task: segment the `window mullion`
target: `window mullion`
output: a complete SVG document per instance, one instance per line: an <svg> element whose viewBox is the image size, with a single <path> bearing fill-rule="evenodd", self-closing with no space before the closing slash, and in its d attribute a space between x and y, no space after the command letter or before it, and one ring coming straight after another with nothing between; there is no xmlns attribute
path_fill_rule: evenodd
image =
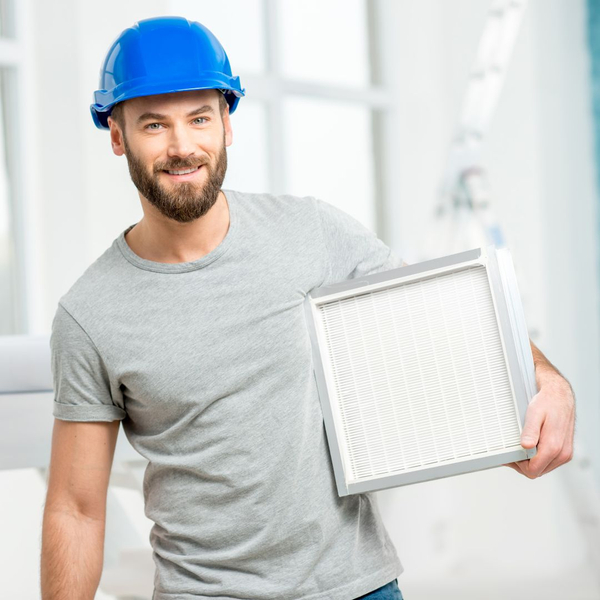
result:
<svg viewBox="0 0 600 600"><path fill-rule="evenodd" d="M274 83L280 80L282 71L281 64L281 53L278 22L278 0L264 0L264 12L266 39L266 68L267 78L271 80L270 85L262 86L269 91L266 101L267 111L267 121L268 175L271 192L275 194L284 194L287 180L285 159L283 150L285 141L283 109L284 96L280 87Z"/></svg>
<svg viewBox="0 0 600 600"><path fill-rule="evenodd" d="M391 245L392 228L389 217L388 203L386 165L385 159L387 155L385 137L389 122L389 112L383 107L373 107L371 111L371 135L373 155L373 194L375 214L376 233L386 244ZM380 4L375 0L366 0L367 32L369 55L369 80L373 88L378 88L388 104L391 96L383 90L384 79L383 75L382 54L384 50L379 32Z"/></svg>
<svg viewBox="0 0 600 600"><path fill-rule="evenodd" d="M245 86L252 89L252 97L257 100L268 101L271 93L285 95L302 96L351 103L357 103L363 106L369 106L375 109L387 109L390 105L389 93L383 88L374 86L369 88L363 87L359 88L330 85L291 80L271 75L247 74L241 73Z"/></svg>

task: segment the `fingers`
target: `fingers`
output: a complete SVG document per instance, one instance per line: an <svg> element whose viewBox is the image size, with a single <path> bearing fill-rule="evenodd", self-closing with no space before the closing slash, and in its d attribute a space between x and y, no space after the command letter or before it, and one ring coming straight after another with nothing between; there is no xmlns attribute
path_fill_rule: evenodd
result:
<svg viewBox="0 0 600 600"><path fill-rule="evenodd" d="M528 476L525 470L523 465L527 463L528 463L528 459L523 461L518 461L511 463L506 464L502 466L507 466L511 468L517 472L518 473L523 475Z"/></svg>
<svg viewBox="0 0 600 600"><path fill-rule="evenodd" d="M523 474L522 470L519 468L517 464L513 462L514 463L509 463L501 466L511 467L510 468L521 474Z"/></svg>
<svg viewBox="0 0 600 600"><path fill-rule="evenodd" d="M548 473L572 459L575 418L574 401L551 402L558 396L543 395L543 389L531 401L526 412L525 421L521 437L521 447L529 449L537 446L537 454L529 460L517 461L506 465L521 473L529 478L534 479Z"/></svg>
<svg viewBox="0 0 600 600"><path fill-rule="evenodd" d="M540 405L536 402L539 396L539 392L532 399L527 408L524 425L521 436L521 445L525 448L532 448L537 445L540 437L541 428L545 418L545 411L542 410L542 405Z"/></svg>
<svg viewBox="0 0 600 600"><path fill-rule="evenodd" d="M552 471L558 467L566 463L571 461L573 457L573 440L568 439L564 444L561 450L557 456L551 461L541 473L540 476L544 475Z"/></svg>

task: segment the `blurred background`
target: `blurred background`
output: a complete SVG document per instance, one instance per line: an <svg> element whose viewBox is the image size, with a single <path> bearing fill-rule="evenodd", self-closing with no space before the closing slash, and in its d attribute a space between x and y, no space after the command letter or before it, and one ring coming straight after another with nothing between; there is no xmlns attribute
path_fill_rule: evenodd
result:
<svg viewBox="0 0 600 600"><path fill-rule="evenodd" d="M105 0L101 5L73 0L0 0L0 537L0 596L17 600L39 599L39 562L46 470L50 449L52 393L48 388L48 335L59 298L124 229L143 216L124 158L113 156L107 132L96 129L88 112L106 50L122 30L143 18L171 14L203 22L223 44L247 94L232 117L234 141L229 150L225 189L318 196L358 218L409 263L495 242L507 245L513 258L530 337L572 384L577 400L575 459L540 479L530 480L505 467L376 493L383 518L405 568L398 582L406 600L524 598L600 600L600 339L599 272L600 0L227 0ZM151 599L154 568L148 538L152 523L144 517L140 483L144 465L121 434L109 490L104 573L97 599ZM32 371L13 368L21 351Z"/></svg>

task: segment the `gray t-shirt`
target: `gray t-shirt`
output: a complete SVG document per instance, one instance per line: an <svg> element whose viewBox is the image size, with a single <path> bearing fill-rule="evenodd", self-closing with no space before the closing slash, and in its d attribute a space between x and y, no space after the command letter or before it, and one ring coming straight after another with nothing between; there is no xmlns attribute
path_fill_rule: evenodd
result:
<svg viewBox="0 0 600 600"><path fill-rule="evenodd" d="M349 600L370 592L398 577L404 570L381 519L373 493L338 497L314 375L310 340L302 307L307 292L316 287L401 266L401 261L377 236L348 214L317 198L224 191L230 209L230 226L224 239L213 251L195 261L169 264L142 259L130 249L122 233L60 299L52 325L51 350L55 395L53 416L69 421L109 421L119 419L132 446L149 461L144 478L145 515L154 522L150 535L156 569L154 600L228 599L261 600Z"/></svg>

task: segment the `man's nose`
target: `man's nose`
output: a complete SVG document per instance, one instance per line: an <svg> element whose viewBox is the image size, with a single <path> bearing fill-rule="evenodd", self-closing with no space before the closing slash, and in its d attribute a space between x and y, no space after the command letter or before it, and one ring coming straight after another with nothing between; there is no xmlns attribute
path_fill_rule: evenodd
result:
<svg viewBox="0 0 600 600"><path fill-rule="evenodd" d="M184 125L174 125L170 130L169 144L167 152L169 156L187 157L195 152L195 145L192 136L192 132Z"/></svg>

